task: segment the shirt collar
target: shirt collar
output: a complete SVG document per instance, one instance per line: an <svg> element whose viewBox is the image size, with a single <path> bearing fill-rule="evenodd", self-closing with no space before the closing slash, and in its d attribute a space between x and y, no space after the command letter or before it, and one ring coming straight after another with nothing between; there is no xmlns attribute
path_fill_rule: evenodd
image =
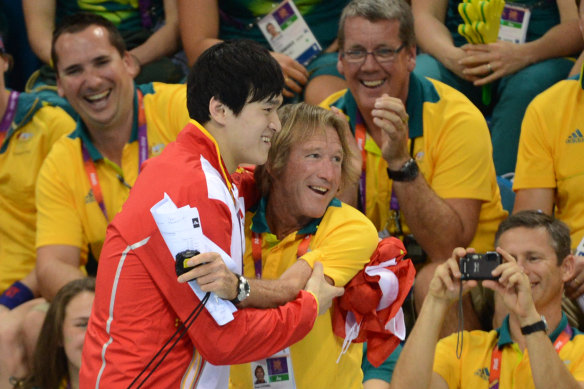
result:
<svg viewBox="0 0 584 389"><path fill-rule="evenodd" d="M255 207L255 213L252 218L251 231L258 233L271 233L266 218L267 196L263 196ZM314 219L297 232L298 235L315 234L320 223L323 218ZM333 198L327 207L327 210L329 206L341 207L341 202L337 198Z"/></svg>
<svg viewBox="0 0 584 389"><path fill-rule="evenodd" d="M79 116L77 119L76 129L70 134L71 139L80 138L89 153L91 159L95 162L99 160L103 159L103 156L97 148L92 144L89 132L85 124ZM133 101L133 115L132 130L130 138L128 144L138 140L138 107L137 92L135 87Z"/></svg>
<svg viewBox="0 0 584 389"><path fill-rule="evenodd" d="M509 326L509 315L507 315L503 321L502 325L496 330L498 334L498 348L500 349L507 345L514 343L511 337ZM552 343L556 340L559 335L563 332L568 324L567 317L562 311L562 316L560 321L558 325L554 330L549 336Z"/></svg>

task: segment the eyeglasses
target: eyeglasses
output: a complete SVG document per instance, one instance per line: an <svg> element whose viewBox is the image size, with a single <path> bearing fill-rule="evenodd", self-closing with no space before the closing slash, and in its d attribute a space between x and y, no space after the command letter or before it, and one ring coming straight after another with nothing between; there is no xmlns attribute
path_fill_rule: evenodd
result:
<svg viewBox="0 0 584 389"><path fill-rule="evenodd" d="M346 61L350 63L355 63L355 64L364 62L366 58L369 54L373 55L376 61L380 63L386 63L395 61L399 52L405 48L406 44L404 41L399 47L395 49L387 48L379 48L375 50L371 51L361 50L357 49L344 51L342 54Z"/></svg>

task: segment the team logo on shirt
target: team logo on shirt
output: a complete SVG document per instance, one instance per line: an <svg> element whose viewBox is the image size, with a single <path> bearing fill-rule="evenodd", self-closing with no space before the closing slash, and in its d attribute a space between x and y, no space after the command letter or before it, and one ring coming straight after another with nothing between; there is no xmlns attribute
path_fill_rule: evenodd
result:
<svg viewBox="0 0 584 389"><path fill-rule="evenodd" d="M156 144L151 147L151 155L154 156L158 155L161 153L165 146L165 144L161 143L157 144Z"/></svg>
<svg viewBox="0 0 584 389"><path fill-rule="evenodd" d="M580 130L581 129L577 129L570 135L569 135L566 141L566 145L567 144L584 143L584 137Z"/></svg>
<svg viewBox="0 0 584 389"><path fill-rule="evenodd" d="M476 370L474 374L475 375L484 380L488 381L490 375L489 370L487 367L483 367Z"/></svg>
<svg viewBox="0 0 584 389"><path fill-rule="evenodd" d="M93 191L91 188L88 193L85 197L85 203L87 204L96 201L94 196Z"/></svg>
<svg viewBox="0 0 584 389"><path fill-rule="evenodd" d="M16 138L17 138L18 141L23 141L21 142L27 141L32 138L34 134L29 132L22 132L18 134Z"/></svg>

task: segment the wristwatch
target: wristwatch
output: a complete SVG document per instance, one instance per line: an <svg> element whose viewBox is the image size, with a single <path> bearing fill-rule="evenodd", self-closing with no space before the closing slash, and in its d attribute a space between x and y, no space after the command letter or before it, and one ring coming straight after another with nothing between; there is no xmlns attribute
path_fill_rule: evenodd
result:
<svg viewBox="0 0 584 389"><path fill-rule="evenodd" d="M547 322L544 316L542 314L541 319L541 320L533 324L522 327L521 328L521 333L524 335L528 335L535 332L540 331L548 332L547 331L548 327Z"/></svg>
<svg viewBox="0 0 584 389"><path fill-rule="evenodd" d="M250 287L249 283L247 279L241 275L238 275L237 295L234 299L230 300L233 304L237 304L241 302L247 298L249 296L250 292Z"/></svg>
<svg viewBox="0 0 584 389"><path fill-rule="evenodd" d="M411 158L398 170L391 170L387 167L387 173L390 179L394 181L403 182L407 182L412 181L418 176L419 172L419 168L415 160Z"/></svg>

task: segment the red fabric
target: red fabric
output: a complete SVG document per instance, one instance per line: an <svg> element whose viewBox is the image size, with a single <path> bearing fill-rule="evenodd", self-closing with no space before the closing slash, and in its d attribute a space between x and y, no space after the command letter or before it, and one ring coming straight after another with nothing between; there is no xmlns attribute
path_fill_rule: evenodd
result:
<svg viewBox="0 0 584 389"><path fill-rule="evenodd" d="M345 321L348 311L353 312L357 322L361 324L358 336L352 342L357 343L367 342L367 358L373 366L378 367L385 361L398 345L400 341L396 336L383 328L397 314L412 286L415 276L415 269L410 259L404 259L406 252L402 242L398 239L391 237L380 241L367 266L374 266L391 259L396 258L397 265L385 267L394 273L399 281L399 291L396 300L388 307L380 311L376 310L383 293L378 284L379 276L370 276L365 273L365 269L361 270L345 287L345 294L334 301L333 322L333 332L340 337L345 338Z"/></svg>

